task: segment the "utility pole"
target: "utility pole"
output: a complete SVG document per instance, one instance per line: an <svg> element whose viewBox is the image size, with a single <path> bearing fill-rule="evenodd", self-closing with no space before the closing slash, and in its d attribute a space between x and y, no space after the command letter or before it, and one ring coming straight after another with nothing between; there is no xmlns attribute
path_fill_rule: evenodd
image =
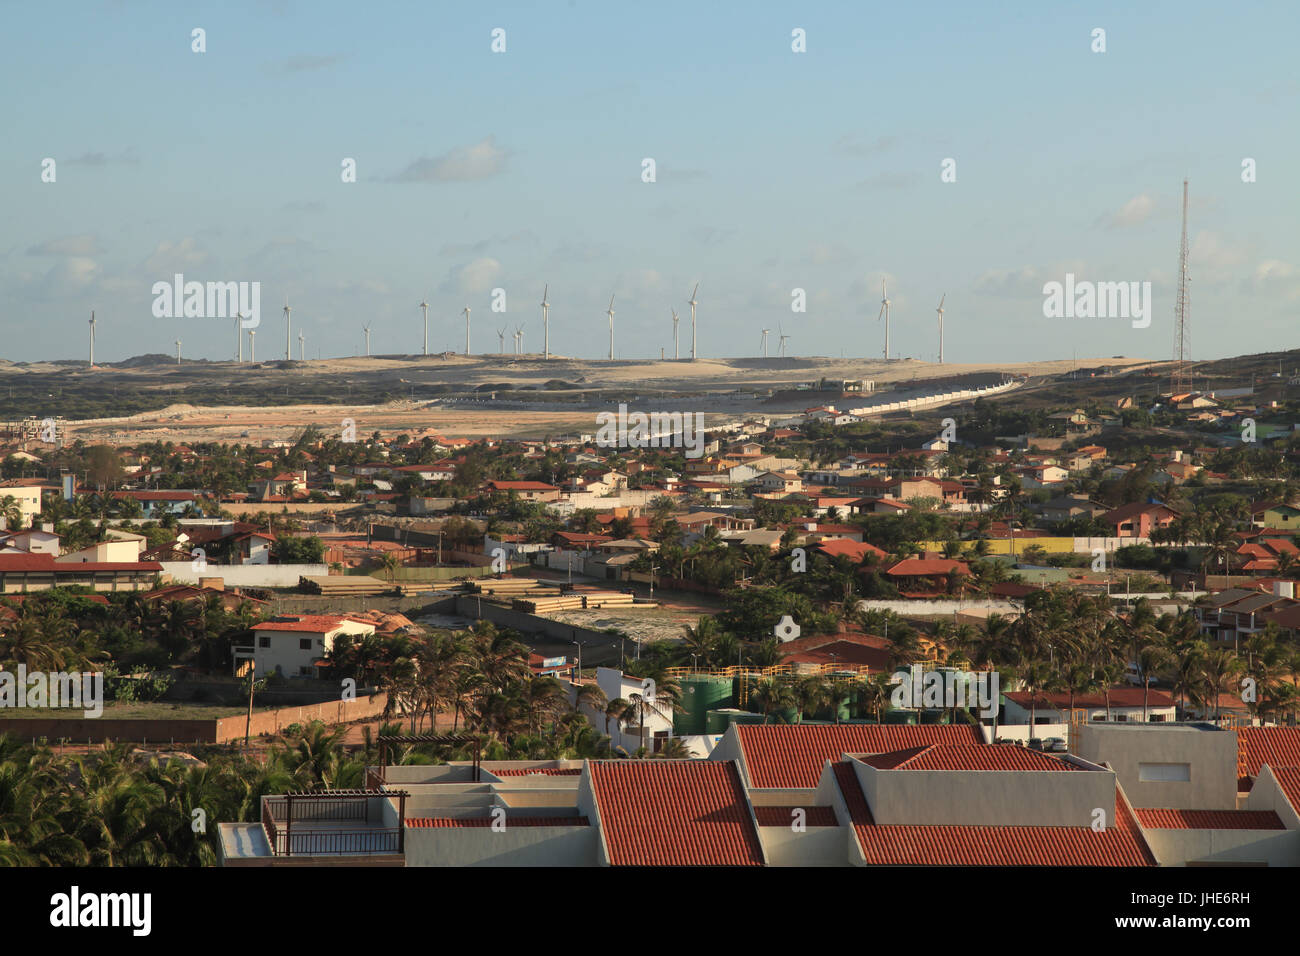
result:
<svg viewBox="0 0 1300 956"><path fill-rule="evenodd" d="M246 721L245 750L249 747L249 742L251 726L251 720L256 679L256 664L255 657L250 659L249 682L249 691Z"/></svg>

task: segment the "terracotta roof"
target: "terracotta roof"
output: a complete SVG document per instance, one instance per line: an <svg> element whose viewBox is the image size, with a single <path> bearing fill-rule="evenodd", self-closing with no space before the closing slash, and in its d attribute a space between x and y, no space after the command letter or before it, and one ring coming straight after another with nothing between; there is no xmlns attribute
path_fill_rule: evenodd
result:
<svg viewBox="0 0 1300 956"><path fill-rule="evenodd" d="M829 557L846 556L855 561L861 562L866 555L870 554L880 558L887 558L889 553L867 542L858 542L848 539L831 539L817 542L814 547Z"/></svg>
<svg viewBox="0 0 1300 956"><path fill-rule="evenodd" d="M1139 708L1143 706L1143 687L1124 686L1111 688L1109 695L1110 707ZM1037 708L1068 709L1070 705L1070 695L1065 693L1039 693L1034 696ZM1105 697L1102 693L1075 694L1073 703L1076 708L1099 708L1107 706ZM1164 691L1153 688L1149 691L1146 704L1147 708L1170 708L1175 706L1174 698ZM1023 691L1014 691L1001 694L1005 699L1013 702L1027 710L1030 705L1031 693Z"/></svg>
<svg viewBox="0 0 1300 956"><path fill-rule="evenodd" d="M1240 776L1257 777L1263 764L1269 764L1275 771L1280 767L1300 767L1300 727L1241 727L1236 730L1237 735Z"/></svg>
<svg viewBox="0 0 1300 956"><path fill-rule="evenodd" d="M1269 767L1276 778L1284 794L1294 810L1300 814L1300 767L1285 766L1281 767Z"/></svg>
<svg viewBox="0 0 1300 956"><path fill-rule="evenodd" d="M326 633L353 620L349 617L340 615L296 615L293 620L272 620L253 625L251 630L258 631ZM373 621L355 622L373 626Z"/></svg>
<svg viewBox="0 0 1300 956"><path fill-rule="evenodd" d="M655 761L591 761L588 766L606 848L612 865L762 865L764 856L734 761Z"/></svg>
<svg viewBox="0 0 1300 956"><path fill-rule="evenodd" d="M126 562L80 562L66 561L56 562L53 555L38 553L26 553L22 554L0 554L0 572L49 572L65 574L75 574L90 571L112 571L135 570L143 572L161 572L163 567L158 562L150 561Z"/></svg>
<svg viewBox="0 0 1300 956"><path fill-rule="evenodd" d="M832 640L815 648L795 651L784 655L780 662L784 664L800 664L863 665L882 671L888 668L891 652L886 649L869 646L857 641Z"/></svg>
<svg viewBox="0 0 1300 956"><path fill-rule="evenodd" d="M789 827L795 820L794 811L800 809L804 811L804 824L810 827L837 827L838 823L832 807L821 806L796 807L792 806L754 806L754 814L760 827L776 826Z"/></svg>
<svg viewBox="0 0 1300 956"><path fill-rule="evenodd" d="M878 769L899 770L982 771L1072 771L1080 768L1045 754L1016 745L933 744L890 753L864 757L862 761Z"/></svg>
<svg viewBox="0 0 1300 956"><path fill-rule="evenodd" d="M507 814L504 820L505 828L518 827L589 827L589 820L586 816L572 817L514 817ZM422 817L405 819L406 827L451 828L483 828L490 827L494 821L489 817L455 818L439 818Z"/></svg>
<svg viewBox="0 0 1300 956"><path fill-rule="evenodd" d="M498 777L518 777L532 775L565 776L576 776L581 774L581 769L543 768L532 768L486 769L483 771Z"/></svg>
<svg viewBox="0 0 1300 956"><path fill-rule="evenodd" d="M972 725L905 725L855 724L833 725L753 725L735 725L750 786L759 788L813 789L817 786L825 761L840 761L844 754L882 754L930 744L983 744L980 729Z"/></svg>
<svg viewBox="0 0 1300 956"><path fill-rule="evenodd" d="M1148 829L1214 829L1237 830L1271 830L1286 829L1275 811L1223 810L1195 810L1144 808L1135 808L1134 812L1141 825Z"/></svg>
<svg viewBox="0 0 1300 956"><path fill-rule="evenodd" d="M1088 826L876 825L850 761L834 764L834 778L844 798L858 842L869 865L897 865L1116 866L1153 866L1157 863L1127 805L1116 790L1115 825L1098 834Z"/></svg>
<svg viewBox="0 0 1300 956"><path fill-rule="evenodd" d="M519 491L559 491L556 486L536 481L516 481L490 480L486 484L495 490L504 491L514 490Z"/></svg>
<svg viewBox="0 0 1300 956"><path fill-rule="evenodd" d="M906 558L889 567L884 574L891 576L925 576L946 575L954 571L960 575L970 575L970 569L964 562L952 559L938 558Z"/></svg>

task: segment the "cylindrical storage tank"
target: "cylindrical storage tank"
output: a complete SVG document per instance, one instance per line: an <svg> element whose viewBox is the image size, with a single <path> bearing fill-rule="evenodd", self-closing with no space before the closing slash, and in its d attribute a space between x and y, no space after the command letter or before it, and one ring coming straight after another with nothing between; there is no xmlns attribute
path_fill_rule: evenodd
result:
<svg viewBox="0 0 1300 956"><path fill-rule="evenodd" d="M721 708L708 711L706 715L706 733L713 735L723 734L731 724L763 723L763 715L735 708Z"/></svg>
<svg viewBox="0 0 1300 956"><path fill-rule="evenodd" d="M691 675L680 680L681 695L680 700L681 710L673 714L674 735L693 735L706 733L707 711L730 706L733 701L733 678L702 675Z"/></svg>

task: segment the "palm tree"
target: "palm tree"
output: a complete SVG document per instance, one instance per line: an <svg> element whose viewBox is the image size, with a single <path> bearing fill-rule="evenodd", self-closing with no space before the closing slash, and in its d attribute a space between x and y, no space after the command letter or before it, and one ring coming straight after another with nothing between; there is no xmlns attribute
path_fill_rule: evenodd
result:
<svg viewBox="0 0 1300 956"><path fill-rule="evenodd" d="M1153 675L1167 667L1172 661L1172 655L1166 647L1159 643L1149 643L1139 649L1136 658L1137 665L1143 681L1143 723L1148 721L1148 706L1149 688Z"/></svg>

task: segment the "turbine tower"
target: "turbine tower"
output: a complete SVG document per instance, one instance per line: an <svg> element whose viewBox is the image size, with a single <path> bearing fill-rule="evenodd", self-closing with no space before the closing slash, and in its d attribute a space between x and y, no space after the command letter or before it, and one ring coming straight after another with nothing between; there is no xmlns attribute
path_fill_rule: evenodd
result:
<svg viewBox="0 0 1300 956"><path fill-rule="evenodd" d="M614 357L614 342L613 321L615 313L613 309L614 295L612 295L607 313L609 321L609 359L612 361Z"/></svg>
<svg viewBox="0 0 1300 956"><path fill-rule="evenodd" d="M236 359L237 363L242 363L242 313L237 313L235 320L235 325L237 344L237 354Z"/></svg>
<svg viewBox="0 0 1300 956"><path fill-rule="evenodd" d="M783 325L779 325L779 355L783 356L786 355L786 343L790 336L783 333Z"/></svg>
<svg viewBox="0 0 1300 956"><path fill-rule="evenodd" d="M286 320L286 361L291 361L291 343L292 339L291 332L291 308L288 304L286 298L286 304L283 310Z"/></svg>
<svg viewBox="0 0 1300 956"><path fill-rule="evenodd" d="M517 347L517 354L521 355L525 354L524 349L524 326L521 324L516 327L515 335Z"/></svg>
<svg viewBox="0 0 1300 956"><path fill-rule="evenodd" d="M365 336L365 353L366 357L370 357L370 337L371 327L367 325L362 328Z"/></svg>
<svg viewBox="0 0 1300 956"><path fill-rule="evenodd" d="M938 360L939 364L944 364L943 337L943 321L944 311L943 304L946 298L946 293L941 296L941 300L937 308L939 339L939 345Z"/></svg>
<svg viewBox="0 0 1300 956"><path fill-rule="evenodd" d="M678 330L679 318L675 310L670 310L672 314L674 346L674 360L679 359L679 347Z"/></svg>
<svg viewBox="0 0 1300 956"><path fill-rule="evenodd" d="M763 328L762 332L761 345L764 359L768 357L768 348L767 344L768 336L772 330Z"/></svg>
<svg viewBox="0 0 1300 956"><path fill-rule="evenodd" d="M181 351L182 341L178 339L175 342L177 358L177 364L181 364Z"/></svg>
<svg viewBox="0 0 1300 956"><path fill-rule="evenodd" d="M878 316L878 322L883 315L884 320L885 342L885 347L884 351L886 362L889 358L889 310L890 300L888 299L885 282L882 279L882 291L881 310Z"/></svg>
<svg viewBox="0 0 1300 956"><path fill-rule="evenodd" d="M250 353L250 364L255 364L255 329L249 329Z"/></svg>
<svg viewBox="0 0 1300 956"><path fill-rule="evenodd" d="M548 298L549 284L544 284L544 294L541 306L543 314L544 332L544 358L549 361L549 335L548 312L549 307Z"/></svg>
<svg viewBox="0 0 1300 956"><path fill-rule="evenodd" d="M498 329L499 343L499 353L504 355L504 337L506 330L505 328Z"/></svg>
<svg viewBox="0 0 1300 956"><path fill-rule="evenodd" d="M423 353L426 357L428 354L428 329L427 312L428 306L427 301L422 301L419 306L422 310L424 319L423 323L424 327Z"/></svg>
<svg viewBox="0 0 1300 956"><path fill-rule="evenodd" d="M1179 394L1187 390L1187 355L1189 291L1188 263L1189 251L1187 228L1188 198L1188 181L1185 177L1183 185L1182 226L1179 259L1179 285L1176 297L1176 306L1174 364L1171 385L1171 394Z"/></svg>
<svg viewBox="0 0 1300 956"><path fill-rule="evenodd" d="M470 353L470 318L471 310L468 304L463 311L466 321L466 345L465 354L467 358Z"/></svg>
<svg viewBox="0 0 1300 956"><path fill-rule="evenodd" d="M696 347L697 343L696 330L696 306L697 304L696 295L699 283L697 282L690 299L688 303L691 309L691 317L692 339L691 356L692 360L696 360L697 354Z"/></svg>
<svg viewBox="0 0 1300 956"><path fill-rule="evenodd" d="M96 321L93 309L89 324L90 335L89 350L89 364L92 369L94 365L95 325Z"/></svg>
<svg viewBox="0 0 1300 956"><path fill-rule="evenodd" d="M298 337L300 348L300 361L305 361L305 333L300 329Z"/></svg>

